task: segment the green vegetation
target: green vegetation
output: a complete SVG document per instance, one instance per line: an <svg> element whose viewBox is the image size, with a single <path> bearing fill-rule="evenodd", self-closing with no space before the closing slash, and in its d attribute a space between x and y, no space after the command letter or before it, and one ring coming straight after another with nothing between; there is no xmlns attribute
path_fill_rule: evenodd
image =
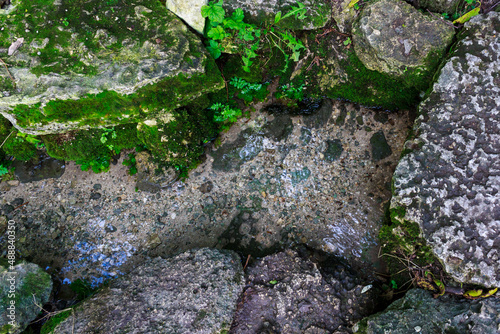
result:
<svg viewBox="0 0 500 334"><path fill-rule="evenodd" d="M242 99L246 102L250 102L256 99L260 101L264 100L268 93L267 88L268 84L252 83L248 82L242 78L238 77L234 77L230 80L230 84L238 90L237 96Z"/></svg>
<svg viewBox="0 0 500 334"><path fill-rule="evenodd" d="M222 6L223 0L217 2L213 1L202 7L202 16L208 18L209 22L206 35L209 39L207 48L215 59L219 58L223 52L236 53L241 55L243 63L243 68L246 72L250 72L250 68L253 63L253 59L258 57L257 51L262 48L261 41L262 39L271 46L276 48L282 52L285 58L285 66L283 72L288 68L290 59L298 62L301 50L305 50L305 47L301 41L297 39L291 31L280 27L276 25L272 25L262 28L255 25L244 22L244 14L243 10L239 8L234 11L231 16L227 17L225 11ZM306 18L305 14L307 10L302 3L298 3L298 7L292 6L291 11L284 15L280 11L276 14L274 22L276 24L289 17L294 17L300 20Z"/></svg>
<svg viewBox="0 0 500 334"><path fill-rule="evenodd" d="M72 308L67 310L63 311L49 318L44 324L41 329L40 333L43 334L48 334L52 333L57 326L65 320L74 312Z"/></svg>
<svg viewBox="0 0 500 334"><path fill-rule="evenodd" d="M135 155L134 153L130 153L129 155L128 153L128 159L124 159L122 163L124 165L129 167L129 175L135 175L138 171L136 165L136 160Z"/></svg>
<svg viewBox="0 0 500 334"><path fill-rule="evenodd" d="M2 148L6 154L11 156L18 160L27 161L34 157L37 149L37 144L41 141L33 136L18 132L17 131L8 137L4 144Z"/></svg>

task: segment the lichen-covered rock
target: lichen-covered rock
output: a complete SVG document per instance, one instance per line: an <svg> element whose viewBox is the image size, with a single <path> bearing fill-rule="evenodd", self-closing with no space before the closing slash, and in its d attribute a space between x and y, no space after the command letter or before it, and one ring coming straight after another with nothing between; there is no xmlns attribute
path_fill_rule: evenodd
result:
<svg viewBox="0 0 500 334"><path fill-rule="evenodd" d="M357 16L358 13L354 6L349 6L352 0L342 0L340 1L333 1L332 6L333 6L332 11L332 16L336 23L339 30L344 33L350 33L352 26L352 24Z"/></svg>
<svg viewBox="0 0 500 334"><path fill-rule="evenodd" d="M41 311L41 307L48 301L52 288L52 281L50 275L43 271L37 264L23 262L11 267L13 268L0 266L0 302L2 309L0 316L0 332L5 334L12 333L21 333L28 325Z"/></svg>
<svg viewBox="0 0 500 334"><path fill-rule="evenodd" d="M289 0L224 0L223 7L229 15L239 7L245 12L245 20L250 23L263 24L274 24L275 20L275 16L278 11L281 11L283 16L292 10L292 6L298 7L297 1ZM280 21L278 25L284 28L295 30L311 30L318 29L326 25L330 18L331 14L331 6L327 3L323 1L313 0L305 0L300 3L303 3L307 9L306 18L302 19L297 19L295 14Z"/></svg>
<svg viewBox="0 0 500 334"><path fill-rule="evenodd" d="M394 175L394 194L391 205L396 219L418 223L436 255L444 264L446 269L456 280L490 286L500 286L500 140L498 136L500 132L500 58L500 14L491 12L486 16L475 17L466 25L459 42L451 58L443 68L431 94L420 106L421 116L417 119L414 129L416 137L405 145L415 150L401 159Z"/></svg>
<svg viewBox="0 0 500 334"><path fill-rule="evenodd" d="M399 0L381 0L364 8L360 18L353 26L353 38L356 54L368 69L386 73L422 90L426 89L441 59L447 48L451 43L454 35L454 29L440 20L428 15L424 15L408 4Z"/></svg>
<svg viewBox="0 0 500 334"><path fill-rule="evenodd" d="M201 12L201 8L208 3L208 0L166 0L166 4L167 8L178 16L186 22L190 26L198 32L203 33L205 25L205 18L202 17Z"/></svg>
<svg viewBox="0 0 500 334"><path fill-rule="evenodd" d="M433 12L446 13L454 13L458 11L459 7L464 2L461 0L405 0L410 3L411 3L418 8L423 8L428 9Z"/></svg>
<svg viewBox="0 0 500 334"><path fill-rule="evenodd" d="M332 333L338 331L343 333L364 315L371 314L378 303L377 294L374 288L361 286L351 274L340 265L336 269L330 268L334 274L318 270L316 264L307 259L303 259L295 251L287 251L264 257L248 269L248 284L235 315L231 332L236 334L279 333L297 334L302 333Z"/></svg>
<svg viewBox="0 0 500 334"><path fill-rule="evenodd" d="M178 19L159 2L152 0L115 0L103 2L95 0L39 1L14 0L8 10L0 10L0 56L6 63L10 73L2 71L0 75L0 112L15 126L23 132L34 134L59 133L78 128L98 127L137 122L145 118L149 119L184 105L207 92L222 88L223 81L217 68L196 36Z"/></svg>
<svg viewBox="0 0 500 334"><path fill-rule="evenodd" d="M104 289L75 309L75 318L70 317L56 327L53 333L90 333L97 329L102 333L219 333L229 328L238 298L243 288L244 278L239 256L232 252L204 248L183 253L169 259L156 258L145 260L142 265L127 275L113 281Z"/></svg>
<svg viewBox="0 0 500 334"><path fill-rule="evenodd" d="M457 300L447 296L436 299L427 291L419 289L412 289L403 298L394 302L384 311L364 319L354 327L355 333L364 334L384 334L388 333L395 334L420 333L449 333L494 334L500 332L500 303L498 298L489 298L477 301Z"/></svg>

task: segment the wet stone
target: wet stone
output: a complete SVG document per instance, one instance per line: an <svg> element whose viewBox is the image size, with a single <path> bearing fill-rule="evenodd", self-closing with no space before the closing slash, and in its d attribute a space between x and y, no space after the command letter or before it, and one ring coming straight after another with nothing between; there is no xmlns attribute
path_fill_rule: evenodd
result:
<svg viewBox="0 0 500 334"><path fill-rule="evenodd" d="M370 140L372 156L373 161L378 161L388 157L392 155L392 150L387 141L383 131L381 130L373 134L373 135Z"/></svg>
<svg viewBox="0 0 500 334"><path fill-rule="evenodd" d="M342 143L339 139L335 139L333 140L327 140L326 143L326 149L323 153L324 155L324 159L329 162L332 162L338 159L341 155L343 151L343 147Z"/></svg>
<svg viewBox="0 0 500 334"><path fill-rule="evenodd" d="M57 160L48 156L44 153L39 153L35 158L27 162L15 160L12 165L14 169L14 173L21 183L33 182L51 178L58 178L62 176L65 170L65 162L61 160Z"/></svg>

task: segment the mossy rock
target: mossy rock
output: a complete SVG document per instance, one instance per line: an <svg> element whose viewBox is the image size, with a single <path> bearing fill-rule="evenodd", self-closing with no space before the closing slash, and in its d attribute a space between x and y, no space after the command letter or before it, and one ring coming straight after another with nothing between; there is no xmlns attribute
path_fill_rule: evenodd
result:
<svg viewBox="0 0 500 334"><path fill-rule="evenodd" d="M4 267L0 267L0 281L5 283L0 291L0 304L5 311L0 316L0 333L20 333L41 311L38 305L43 305L48 301L52 288L52 281L50 275L46 273L38 266L34 264L22 262L8 269ZM10 323L13 320L8 316L11 314L7 307L11 305L15 305L15 315L14 324ZM10 292L11 282L13 282L15 293ZM14 277L14 280L9 280Z"/></svg>
<svg viewBox="0 0 500 334"><path fill-rule="evenodd" d="M174 166L179 169L183 170L192 168L200 162L200 156L204 150L203 144L212 140L217 135L218 127L213 121L213 111L206 109L209 105L208 99L203 98L186 107L177 109L159 118L149 120L139 123L137 128L139 140L151 151L153 156L157 161L161 161L169 166Z"/></svg>
<svg viewBox="0 0 500 334"><path fill-rule="evenodd" d="M10 74L4 71L0 74L0 112L22 131L36 135L60 133L76 129L111 126L119 124L132 123L151 118L190 103L196 97L223 88L223 81L219 71L199 40L184 24L156 0L136 0L132 2L121 0L100 1L68 0L59 1L43 0L14 0L9 9L0 11L0 55L8 66ZM8 53L8 48L13 49L12 45L19 45L16 51ZM10 76L16 81L14 86Z"/></svg>

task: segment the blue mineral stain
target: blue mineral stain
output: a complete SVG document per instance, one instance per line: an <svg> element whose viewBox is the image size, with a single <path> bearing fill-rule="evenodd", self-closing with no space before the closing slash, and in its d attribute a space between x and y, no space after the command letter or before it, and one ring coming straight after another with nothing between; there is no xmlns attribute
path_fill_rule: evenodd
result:
<svg viewBox="0 0 500 334"><path fill-rule="evenodd" d="M291 179L292 185L295 185L301 182L306 180L310 177L311 173L311 171L306 167L305 167L301 170L297 170L293 172L289 173L291 174Z"/></svg>

